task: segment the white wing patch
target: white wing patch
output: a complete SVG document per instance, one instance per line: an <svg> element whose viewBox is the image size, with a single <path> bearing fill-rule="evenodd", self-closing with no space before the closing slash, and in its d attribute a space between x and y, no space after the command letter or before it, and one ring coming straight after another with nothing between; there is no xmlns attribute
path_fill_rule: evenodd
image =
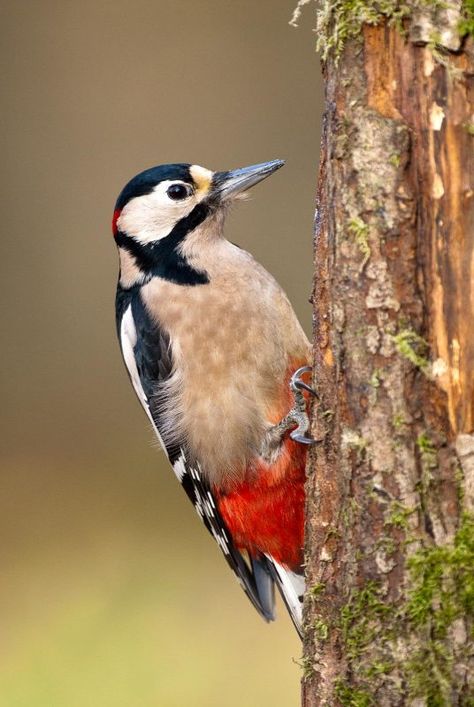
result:
<svg viewBox="0 0 474 707"><path fill-rule="evenodd" d="M131 305L129 305L123 315L121 322L120 335L123 357L134 389L151 423L162 449L166 452L166 448L150 412L148 401L142 386L139 375L135 359L134 350L137 340L137 335Z"/></svg>

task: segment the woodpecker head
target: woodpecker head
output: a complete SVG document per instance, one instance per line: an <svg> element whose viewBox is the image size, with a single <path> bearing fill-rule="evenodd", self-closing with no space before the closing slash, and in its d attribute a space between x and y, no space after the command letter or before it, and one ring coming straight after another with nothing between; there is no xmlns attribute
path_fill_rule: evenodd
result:
<svg viewBox="0 0 474 707"><path fill-rule="evenodd" d="M280 159L226 172L213 172L197 165L183 164L163 165L149 169L135 176L124 188L119 196L115 207L112 226L115 239L121 255L121 285L131 286L157 275L178 283L190 285L205 284L208 280L206 274L192 267L185 257L185 241L191 233L196 233L197 238L194 246L198 246L200 233L205 237L210 231L220 234L224 214L234 199L284 165Z"/></svg>

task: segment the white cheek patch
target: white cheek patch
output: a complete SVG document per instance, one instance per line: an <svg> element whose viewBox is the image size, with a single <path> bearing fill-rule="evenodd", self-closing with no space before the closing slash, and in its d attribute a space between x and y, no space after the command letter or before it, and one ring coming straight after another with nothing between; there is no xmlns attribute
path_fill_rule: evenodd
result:
<svg viewBox="0 0 474 707"><path fill-rule="evenodd" d="M184 200L174 201L167 196L166 192L170 185L178 182L174 180L167 180L158 184L151 193L131 199L124 207L117 221L117 226L119 230L141 243L148 243L160 240L168 235L179 221L190 213L199 201L194 194Z"/></svg>

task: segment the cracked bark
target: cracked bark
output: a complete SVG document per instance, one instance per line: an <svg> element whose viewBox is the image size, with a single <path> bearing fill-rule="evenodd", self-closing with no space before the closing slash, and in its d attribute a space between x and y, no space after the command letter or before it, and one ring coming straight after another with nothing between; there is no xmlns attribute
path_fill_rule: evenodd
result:
<svg viewBox="0 0 474 707"><path fill-rule="evenodd" d="M404 36L387 22L363 27L361 38L348 41L338 62L329 57L324 67L326 98L315 226L314 333L314 385L321 397L313 412L312 435L324 440L312 450L308 467L307 502L307 592L305 611L303 706L473 705L472 618L456 604L458 570L441 576L420 620L414 619L416 590L431 575L423 565L417 580L413 569L425 555L432 560L437 549L447 549L449 561L465 511L474 511L474 136L473 40L455 34L459 13L445 20L435 52L428 42L435 28L427 16L414 17ZM449 614L443 602L458 607Z"/></svg>

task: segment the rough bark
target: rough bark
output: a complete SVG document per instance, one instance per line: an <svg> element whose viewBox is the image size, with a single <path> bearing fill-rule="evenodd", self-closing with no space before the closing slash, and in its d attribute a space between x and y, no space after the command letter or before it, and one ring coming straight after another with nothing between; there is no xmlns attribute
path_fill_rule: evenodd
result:
<svg viewBox="0 0 474 707"><path fill-rule="evenodd" d="M434 707L474 704L473 620L474 592L474 102L473 38L459 32L460 4L437 12L405 9L401 28L382 15L362 27L358 37L348 34L343 47L327 42L324 65L326 100L315 228L314 331L314 384L321 398L313 410L313 436L321 441L313 448L308 468L307 503L307 592L305 611L303 701L304 707L347 705L355 707L405 705ZM328 16L327 30L334 32L337 18Z"/></svg>

